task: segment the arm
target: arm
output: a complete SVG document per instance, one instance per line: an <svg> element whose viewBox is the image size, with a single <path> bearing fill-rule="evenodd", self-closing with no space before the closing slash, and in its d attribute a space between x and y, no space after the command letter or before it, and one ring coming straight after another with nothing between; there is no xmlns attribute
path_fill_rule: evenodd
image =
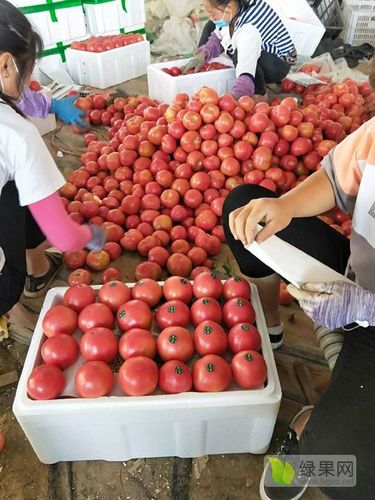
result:
<svg viewBox="0 0 375 500"><path fill-rule="evenodd" d="M253 26L249 24L240 28L235 34L237 50L238 60L236 68L236 73L237 79L231 91L231 93L236 100L243 96L247 95L252 96L255 92L255 77L257 64L261 51L261 36L258 30Z"/></svg>
<svg viewBox="0 0 375 500"><path fill-rule="evenodd" d="M72 251L77 251L85 247L92 249L100 249L105 244L104 235L99 227L95 227L86 225L80 225L73 221L68 215L58 194L54 193L46 198L31 204L28 207L34 218L50 243L54 246L65 252Z"/></svg>
<svg viewBox="0 0 375 500"><path fill-rule="evenodd" d="M335 199L332 185L324 169L321 169L312 175L301 184L286 194L279 198L275 199L264 198L253 200L248 204L232 212L229 217L229 225L232 233L236 240L240 240L244 245L252 243L255 239L259 244L271 236L288 226L293 217L304 217L318 215L334 207L335 205ZM257 235L257 226L260 221L265 221L265 226Z"/></svg>
<svg viewBox="0 0 375 500"><path fill-rule="evenodd" d="M205 60L208 61L214 58L219 56L223 51L224 50L218 37L214 31L210 36L206 44L199 47L197 51L199 53L203 53L205 56Z"/></svg>

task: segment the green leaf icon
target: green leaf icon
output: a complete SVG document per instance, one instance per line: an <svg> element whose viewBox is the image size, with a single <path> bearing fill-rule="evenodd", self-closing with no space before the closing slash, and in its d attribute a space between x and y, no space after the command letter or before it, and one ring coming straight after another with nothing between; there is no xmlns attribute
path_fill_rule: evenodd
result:
<svg viewBox="0 0 375 500"><path fill-rule="evenodd" d="M272 474L272 478L275 483L280 485L289 486L291 485L294 479L295 475L295 470L293 466L286 461L284 464L279 458L273 457L267 457L269 462L271 466Z"/></svg>

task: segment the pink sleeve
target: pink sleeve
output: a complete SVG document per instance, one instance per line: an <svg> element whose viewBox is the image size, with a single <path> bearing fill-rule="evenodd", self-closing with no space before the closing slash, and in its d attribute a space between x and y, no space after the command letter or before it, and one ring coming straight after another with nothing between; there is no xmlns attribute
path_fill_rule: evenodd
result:
<svg viewBox="0 0 375 500"><path fill-rule="evenodd" d="M54 193L46 198L32 204L28 205L28 207L35 220L48 240L52 245L65 252L72 251L77 251L85 247L92 240L92 234L90 228L86 225L79 225L70 218L58 194Z"/></svg>

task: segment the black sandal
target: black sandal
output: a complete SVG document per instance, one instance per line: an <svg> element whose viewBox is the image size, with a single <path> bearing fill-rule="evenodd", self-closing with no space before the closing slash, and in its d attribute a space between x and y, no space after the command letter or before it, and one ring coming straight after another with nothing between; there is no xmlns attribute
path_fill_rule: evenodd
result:
<svg viewBox="0 0 375 500"><path fill-rule="evenodd" d="M33 298L42 296L48 291L48 287L62 267L63 261L63 256L61 253L53 252L45 252L45 256L47 257L50 262L50 267L47 273L41 276L37 277L27 275L26 278L24 290L24 295L29 298Z"/></svg>

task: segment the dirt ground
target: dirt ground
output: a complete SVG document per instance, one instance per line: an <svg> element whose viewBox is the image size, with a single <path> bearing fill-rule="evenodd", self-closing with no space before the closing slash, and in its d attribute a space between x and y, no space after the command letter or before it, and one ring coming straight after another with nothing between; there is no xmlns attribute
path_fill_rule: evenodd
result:
<svg viewBox="0 0 375 500"><path fill-rule="evenodd" d="M5 434L6 446L0 456L0 500L152 500L254 500L259 498L258 486L263 467L263 455L242 455L209 456L191 460L172 458L130 460L126 462L85 462L63 463L48 466L40 463L13 414L11 409L16 389L16 383L0 390L0 429ZM311 323L296 305L282 308L283 320L286 326L284 345L275 355L284 396L270 451L276 450L288 422L294 413L307 403L314 403L326 387L330 377L329 371L315 338ZM82 137L71 133L68 127L60 127L56 132L46 137L46 141L60 168L66 176L79 165L79 157L83 148ZM14 370L20 375L28 347L9 339L0 344L0 376ZM133 270L138 261L134 255L126 253L115 264L122 272L124 281L134 281ZM216 261L216 268L225 275L225 267L235 269L235 262L225 246ZM123 85L129 93L147 93L147 83L145 77ZM305 494L304 499L316 500L325 498L319 491L311 489ZM67 270L63 269L52 286L66 284ZM42 299L23 301L37 311L41 307ZM62 159L56 156L57 151L64 153Z"/></svg>

